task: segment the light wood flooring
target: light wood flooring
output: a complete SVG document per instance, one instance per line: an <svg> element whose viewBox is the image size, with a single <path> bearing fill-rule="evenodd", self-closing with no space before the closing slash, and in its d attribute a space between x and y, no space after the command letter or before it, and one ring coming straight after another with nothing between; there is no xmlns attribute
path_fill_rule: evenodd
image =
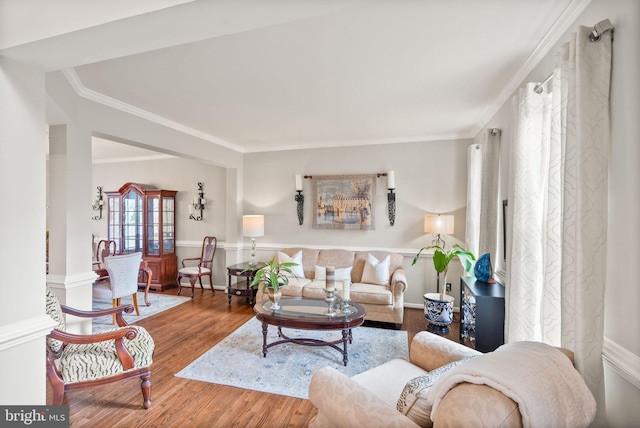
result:
<svg viewBox="0 0 640 428"><path fill-rule="evenodd" d="M146 411L143 407L139 380L130 380L81 391L73 391L66 394L64 403L70 406L71 427L251 427L306 427L316 410L311 401L174 377L175 374L255 315L253 309L244 299L234 297L229 306L225 292L196 289L195 299L140 321L136 324L146 328L154 339L156 346L152 375L152 407ZM405 309L405 317L402 329L408 332L409 343L416 333L425 329L425 321L423 311L419 309ZM447 337L457 341L459 323L455 320ZM383 324L368 322L364 324L376 327L391 327ZM47 402L51 402L52 395L47 381ZM175 294L178 289L170 289L164 293ZM188 295L189 289L183 290L182 295Z"/></svg>

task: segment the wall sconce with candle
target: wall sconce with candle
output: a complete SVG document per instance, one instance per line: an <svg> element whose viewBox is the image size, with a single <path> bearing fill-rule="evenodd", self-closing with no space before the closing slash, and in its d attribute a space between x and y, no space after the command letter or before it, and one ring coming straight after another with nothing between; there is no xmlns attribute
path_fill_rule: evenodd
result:
<svg viewBox="0 0 640 428"><path fill-rule="evenodd" d="M198 221L203 221L203 211L205 208L206 201L204 197L203 187L203 183L198 182L198 196L191 201L189 205L189 218ZM194 215L195 210L200 212L199 216Z"/></svg>
<svg viewBox="0 0 640 428"><path fill-rule="evenodd" d="M104 204L104 200L101 186L97 186L97 199L93 201L92 207L94 211L99 211L99 214L91 218L94 220L98 220L102 219L102 213Z"/></svg>
<svg viewBox="0 0 640 428"><path fill-rule="evenodd" d="M387 176L387 185L388 191L387 195L388 209L388 215L391 227L395 224L396 206L396 200L394 191L396 187L395 184L395 174L393 170L385 173L378 173L376 177Z"/></svg>
<svg viewBox="0 0 640 428"><path fill-rule="evenodd" d="M255 238L264 236L264 215L243 215L243 236L251 238L251 252L249 262L249 267L253 267L257 266L257 262L255 250L256 246Z"/></svg>
<svg viewBox="0 0 640 428"><path fill-rule="evenodd" d="M295 196L295 200L297 203L297 213L299 225L303 225L303 209L304 197L302 194L302 178L301 174L296 174L295 177L296 190L297 194Z"/></svg>

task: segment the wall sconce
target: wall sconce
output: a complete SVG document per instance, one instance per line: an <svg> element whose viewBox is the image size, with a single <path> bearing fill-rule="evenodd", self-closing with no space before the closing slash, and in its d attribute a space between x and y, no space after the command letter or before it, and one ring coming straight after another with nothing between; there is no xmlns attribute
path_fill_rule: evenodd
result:
<svg viewBox="0 0 640 428"><path fill-rule="evenodd" d="M396 187L395 186L395 176L394 171L389 171L385 173L378 173L376 177L387 176L387 184L388 192L387 196L388 208L388 215L391 227L395 224L396 206L396 200L394 191Z"/></svg>
<svg viewBox="0 0 640 428"><path fill-rule="evenodd" d="M295 179L296 186L296 190L297 194L295 196L295 200L297 203L297 213L299 225L303 225L303 209L304 197L302 194L302 177L300 174L296 174Z"/></svg>
<svg viewBox="0 0 640 428"><path fill-rule="evenodd" d="M194 198L189 205L189 218L198 221L203 221L203 211L205 208L206 201L204 197L203 186L202 182L198 182L198 193L199 193L198 197ZM198 211L200 212L199 216L194 216L194 211Z"/></svg>
<svg viewBox="0 0 640 428"><path fill-rule="evenodd" d="M251 241L251 253L249 261L249 266L253 267L257 266L257 261L255 251L256 247L255 238L264 236L264 215L243 215L243 236L250 237Z"/></svg>
<svg viewBox="0 0 640 428"><path fill-rule="evenodd" d="M104 202L104 200L101 186L97 186L97 199L93 201L92 207L94 211L99 211L99 214L91 218L94 220L98 220L102 219L102 214Z"/></svg>

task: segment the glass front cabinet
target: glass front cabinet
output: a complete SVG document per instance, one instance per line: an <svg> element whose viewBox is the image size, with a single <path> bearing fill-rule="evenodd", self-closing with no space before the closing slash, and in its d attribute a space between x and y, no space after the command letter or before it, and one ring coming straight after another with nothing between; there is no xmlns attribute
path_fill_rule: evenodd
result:
<svg viewBox="0 0 640 428"><path fill-rule="evenodd" d="M137 252L142 252L144 261L152 273L151 289L161 291L176 285L177 265L175 227L175 196L177 191L157 189L151 186L134 183L126 183L118 191L106 192L108 203L108 239L116 241L117 254L123 254Z"/></svg>

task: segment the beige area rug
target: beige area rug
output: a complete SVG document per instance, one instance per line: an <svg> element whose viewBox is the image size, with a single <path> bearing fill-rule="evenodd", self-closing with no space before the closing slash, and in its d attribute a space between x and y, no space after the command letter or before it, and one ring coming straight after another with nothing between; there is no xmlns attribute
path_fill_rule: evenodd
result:
<svg viewBox="0 0 640 428"><path fill-rule="evenodd" d="M350 377L396 358L408 358L408 337L406 331L389 330L369 327L358 327L352 330L353 343L348 346L348 366L343 366L342 355L336 350L329 347L312 347L288 343L269 348L266 358L262 354L262 336L261 323L254 317L236 330L219 343L175 375L179 377L232 386L247 389L300 398L308 398L308 387L311 376L316 370L329 365ZM283 329L284 333L290 337L318 338L327 341L341 338L341 331L319 331ZM268 326L268 343L278 340L276 327Z"/></svg>
<svg viewBox="0 0 640 428"><path fill-rule="evenodd" d="M140 314L138 317L135 313L135 309L132 314L124 314L124 319L130 324L134 324L138 321L161 312L168 309L191 300L190 297L175 295L153 293L149 293L148 298L151 305L147 307L144 300L144 292L137 292L137 298ZM114 327L112 323L112 317L110 316L100 317L93 319L93 326L92 331L94 332ZM110 299L103 299L93 298L93 310L111 308L112 304ZM132 296L122 297L122 304L133 304Z"/></svg>

